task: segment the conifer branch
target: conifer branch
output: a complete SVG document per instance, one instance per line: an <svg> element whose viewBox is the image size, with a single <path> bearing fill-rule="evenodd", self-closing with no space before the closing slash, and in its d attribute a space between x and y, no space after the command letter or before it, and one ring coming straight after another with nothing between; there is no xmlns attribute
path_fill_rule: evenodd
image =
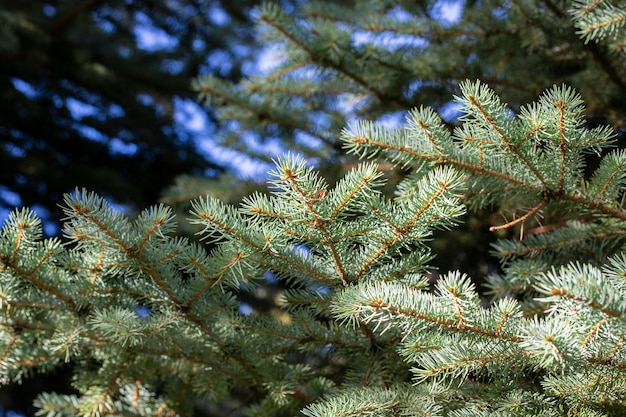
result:
<svg viewBox="0 0 626 417"><path fill-rule="evenodd" d="M526 156L519 151L513 144L512 142L505 134L496 122L483 107L479 99L472 95L468 95L467 99L471 105L476 107L481 115L499 136L506 147L506 149L510 151L524 163L534 175L541 184L544 190L548 190L550 189L545 180L535 165L528 160Z"/></svg>
<svg viewBox="0 0 626 417"><path fill-rule="evenodd" d="M319 194L315 196L313 201L311 201L310 197L299 185L297 181L297 176L286 166L285 171L286 179L294 188L311 214L314 220L311 225L314 228L319 229L322 233L324 238L323 241L328 244L337 269L339 278L344 284L347 284L345 271L337 249L326 226L326 221L316 210L314 206L315 203L319 202L319 199L324 197Z"/></svg>
<svg viewBox="0 0 626 417"><path fill-rule="evenodd" d="M376 140L374 138L361 135L354 135L350 132L346 130L342 135L343 139L347 141L352 145L351 151L355 153L359 153L359 146L369 146L391 152L399 152L407 155L417 161L423 159L431 161L441 165L451 165L478 174L483 174L489 177L497 177L511 183L522 185L529 190L541 190L542 188L516 177L508 175L486 167L482 165L473 164L466 161L447 157L435 156L412 149L404 146L384 143Z"/></svg>
<svg viewBox="0 0 626 417"><path fill-rule="evenodd" d="M268 4L259 16L268 36L284 46L285 63L272 75L235 86L210 77L195 85L202 97L222 104L223 119L243 121L238 132L272 126L293 129L335 144L334 138L311 120L321 113L329 133L346 117L366 114L375 119L430 96L440 109L448 105L441 92L456 85L447 65L457 74L479 72L512 89L510 107L481 82L462 82L455 114L444 122L434 110L422 107L409 111L406 126L389 129L382 124L359 122L341 134L347 150L362 157L388 160L389 185L377 163L360 164L341 176L316 170L304 158L290 155L275 161L268 192L253 194L236 207L209 196L192 202L190 223L199 226L198 238L211 244L208 248L176 236L171 209L156 205L131 221L93 194L79 191L65 198L67 243L42 238L41 223L30 211L14 211L0 233L0 379L17 382L34 370L44 372L69 360L75 368L75 395L43 394L36 404L51 415L127 414L140 415L187 415L186 399L203 394L228 414L328 416L349 415L548 415L623 412L626 391L625 316L626 237L624 201L626 152L601 153L616 137L609 128L587 128L582 98L567 86L552 87L531 104L518 107L519 99L542 82L519 77L518 58L508 53L504 43L532 31L524 58L535 63L535 55L554 57L550 65L581 64L585 48L562 41L570 34L561 4L544 1L555 28L527 2L480 15L486 6L468 3L458 24L416 18L414 6L429 14L428 5L403 4L366 19L340 5L311 6L306 24ZM519 241L502 239L493 246L502 268L487 277L490 293L479 293L468 276L450 271L435 282L427 267L433 256L427 243L435 230L454 227L465 213L465 202L470 209L501 210L521 216L490 229L496 231L523 225L540 213L551 221ZM437 60L411 54L403 56L375 41L359 43L344 27L365 31L365 36L420 36L436 46ZM365 100L357 107L328 112L333 96L348 93ZM463 35L452 44L477 56L447 57L439 40ZM570 12L576 23L604 6L591 0ZM584 152L594 151L601 159L590 178L586 177ZM496 71L482 71L475 62L492 58L503 65ZM598 39L606 39L608 27L591 25ZM511 25L499 14L524 18L522 26ZM566 76L585 81L587 67ZM301 113L285 108L285 103L296 103ZM306 71L322 71L307 79ZM494 51L501 40L504 52Z"/></svg>
<svg viewBox="0 0 626 417"><path fill-rule="evenodd" d="M196 259L192 257L190 259L193 265L200 271L202 276L205 277L206 281L205 285L200 288L196 293L194 293L184 305L185 309L189 309L193 304L199 300L201 296L207 292L211 288L218 283L221 279L230 269L244 258L245 254L238 252L236 252L233 258L225 265L222 268L215 276L211 276L201 263Z"/></svg>
<svg viewBox="0 0 626 417"><path fill-rule="evenodd" d="M451 332L466 332L501 340L519 343L524 339L515 335L507 334L502 334L501 329L495 331L470 325L464 324L460 317L458 320L443 319L437 316L427 315L414 310L397 307L387 303L380 299L372 301L367 305L373 309L374 313L384 310L388 311L393 314L421 320L426 322L435 324Z"/></svg>
<svg viewBox="0 0 626 417"><path fill-rule="evenodd" d="M542 201L525 214L525 215L520 217L505 224L497 226L493 226L488 229L491 231L495 231L510 228L520 223L524 222L535 214L546 204L546 200L542 200Z"/></svg>
<svg viewBox="0 0 626 417"><path fill-rule="evenodd" d="M333 140L314 131L308 126L304 126L290 119L278 117L274 112L267 112L267 105L263 110L254 105L255 101L238 97L236 94L223 91L223 86L216 87L217 79L210 77L206 77L205 79L194 84L195 89L201 94L201 97L211 97L220 99L238 108L243 109L256 117L260 121L269 121L288 129L292 129L303 132L328 144L334 144Z"/></svg>
<svg viewBox="0 0 626 417"><path fill-rule="evenodd" d="M355 72L344 67L329 60L320 59L314 50L309 47L308 43L300 39L292 33L285 27L279 24L276 20L271 18L267 13L261 16L262 21L273 28L308 55L311 60L318 63L323 66L328 66L364 88L374 94L380 102L395 103L405 108L410 106L411 103L408 102L401 97L396 95L392 96L385 92L376 88L364 78ZM311 34L315 35L315 31Z"/></svg>
<svg viewBox="0 0 626 417"><path fill-rule="evenodd" d="M578 204L582 207L591 211L596 211L603 214L622 220L626 220L626 211L615 207L612 207L604 203L597 201L576 193L577 194L564 194L559 196L559 198L564 200L573 202Z"/></svg>
<svg viewBox="0 0 626 417"><path fill-rule="evenodd" d="M41 279L37 277L35 273L30 271L26 271L17 265L10 262L3 262L6 268L10 268L16 272L19 276L29 282L33 285L47 292L70 307L70 309L75 310L77 307L74 301L70 297L58 290L56 286L48 284Z"/></svg>

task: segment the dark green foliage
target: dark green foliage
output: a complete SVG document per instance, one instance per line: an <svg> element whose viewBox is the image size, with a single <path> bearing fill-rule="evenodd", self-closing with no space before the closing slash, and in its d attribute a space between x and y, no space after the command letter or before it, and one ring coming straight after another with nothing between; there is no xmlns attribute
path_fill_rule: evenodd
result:
<svg viewBox="0 0 626 417"><path fill-rule="evenodd" d="M308 416L428 414L446 416L485 415L620 415L624 410L626 352L621 348L625 334L623 239L593 235L595 226L623 231L625 218L620 192L600 199L587 194L581 169L570 169L589 145L600 150L611 143L611 131L582 129L582 101L570 87L554 87L511 118L492 90L480 83L462 83L463 125L450 135L428 108L410 112L408 127L392 130L361 124L345 131L342 138L356 154L375 154L415 170L399 184L394 199L382 195L383 175L374 163L359 164L332 187L299 156L279 158L270 183L272 194L252 194L237 208L210 196L193 201L190 222L201 226L200 237L214 245L212 250L173 235L176 226L170 208L155 205L131 221L94 194L78 190L64 199L66 245L55 239L41 240L40 222L29 210L15 211L0 234L3 376L17 382L35 370L45 371L72 360L76 395L40 394L36 403L44 416L190 414L196 394L216 403L238 397L244 415L293 415L300 411ZM453 228L464 213L464 201L471 207L502 204L504 199L513 207L529 201L538 207L526 218L557 205L563 212L564 227L542 234L547 244L523 255L524 241L510 244L512 254L501 254L505 274L490 277L491 300L481 299L471 278L460 272L447 273L432 286L427 276L430 253L426 244L435 229ZM262 288L270 276L290 289L279 292L275 303L281 315L273 316L243 309L237 294ZM621 178L603 167L614 163L620 151L605 155L593 178L607 189ZM575 262L551 262L570 252L572 246L581 248ZM579 229L568 218L589 225ZM138 314L137 307L148 309L148 315ZM480 190L491 190L485 199Z"/></svg>
<svg viewBox="0 0 626 417"><path fill-rule="evenodd" d="M246 9L256 2L240 2L234 9L229 2L184 0L171 2L151 1L9 1L0 2L0 18L4 34L0 42L0 181L0 202L3 208L11 207L16 196L25 205L34 205L47 211L51 219L59 219L58 202L62 195L77 186L87 186L134 210L138 210L157 200L162 190L181 174L203 175L208 168L220 169L199 152L190 133L175 120L175 111L183 100L193 99L189 81L201 72L236 80L241 76L241 63L251 52L241 52L252 43L252 32ZM216 21L216 11L221 11L224 21ZM217 54L223 55L221 66L213 56ZM148 36L156 37L152 44Z"/></svg>
<svg viewBox="0 0 626 417"><path fill-rule="evenodd" d="M614 148L617 136L610 127L590 127L584 102L620 127L624 110L613 105L623 86L623 62L614 59L620 52L621 5L598 2L467 2L458 23L436 20L437 3L367 2L334 6L324 3L305 3L300 15L267 4L257 13L266 37L280 44L286 59L272 74L234 84L211 77L196 82L196 89L221 108L220 117L229 123L221 144L271 133L312 160L293 153L275 159L267 193L254 193L236 205L210 195L192 199L189 221L176 221L169 206L154 206L133 219L114 211L105 199L83 189L65 196L65 242L41 238L40 222L29 209L15 210L0 234L1 370L6 381L19 381L34 371L49 371L69 362L74 364L73 394L43 393L35 402L42 415L189 415L198 396L228 415L283 416L619 416L626 413L626 350L625 260L624 151ZM429 243L463 221L466 211L502 215L489 218L492 231L502 238L492 247L502 269L487 275L487 290L481 292L466 271L449 271L434 280ZM201 243L176 236L176 222L195 225ZM407 123L390 127L380 122L403 107ZM414 42L386 43L384 34ZM264 309L246 304L250 300L268 300ZM456 116L442 120L445 107L456 109ZM593 90L592 75L608 81ZM337 152L342 145L353 157L345 159ZM346 121L365 114L374 121ZM179 202L183 193L175 188L171 195ZM197 190L188 178L178 184ZM475 78L491 81L497 91ZM570 80L582 93L563 83Z"/></svg>

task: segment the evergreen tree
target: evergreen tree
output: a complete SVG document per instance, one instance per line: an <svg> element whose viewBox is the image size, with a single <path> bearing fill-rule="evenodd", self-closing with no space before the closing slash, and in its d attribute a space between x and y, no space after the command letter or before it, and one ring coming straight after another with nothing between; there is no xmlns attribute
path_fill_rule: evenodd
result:
<svg viewBox="0 0 626 417"><path fill-rule="evenodd" d="M196 394L229 408L229 414L333 416L345 415L538 416L617 416L625 414L626 360L624 223L625 151L614 147L617 135L612 127L589 127L582 96L560 82L523 105L477 81L461 81L454 103L460 114L453 129L431 106L407 109L405 125L393 128L367 121L353 122L338 135L349 154L377 160L357 163L336 181L328 181L309 161L292 153L276 159L269 182L271 193L252 193L237 208L209 195L193 200L189 222L199 227L200 243L176 236L172 210L164 205L151 207L133 220L115 211L103 198L81 188L64 197L66 244L56 238L42 240L41 221L28 209L15 210L0 232L0 296L3 315L0 331L0 367L4 381L20 381L34 372L45 372L72 361L75 394L43 393L35 403L43 415L189 415ZM504 219L493 231L539 224L535 234L500 241L493 247L502 264L502 273L489 275L488 298L482 297L464 271L450 272L434 283L427 278L432 255L427 244L434 231L455 228L465 211L499 209ZM606 58L620 56L620 5L577 2L567 8L571 21ZM285 284L276 301L281 314L274 316L245 308L244 295L266 290L268 281ZM479 7L505 28L518 10L528 12L535 3L525 2L495 13L489 4L468 2L465 14ZM600 87L589 103L618 125L620 108L613 111L606 100L614 92ZM314 94L310 107L284 115L305 118L332 102ZM274 104L275 96L254 95L248 114L240 114L242 126L254 119L256 104ZM383 111L385 82L396 83L402 78L380 72L380 103L364 102ZM334 48L318 49L313 36L300 45L322 55ZM355 69L367 81L369 67L352 62L343 67ZM401 168L403 175L386 185L389 169ZM301 24L299 30L316 35L325 33L312 25ZM544 12L562 9L566 4L541 3ZM292 18L269 5L265 9L288 22ZM329 74L334 87L353 87ZM374 61L394 65L391 55ZM604 18L616 30L600 29ZM595 165L588 164L589 154L597 156ZM298 79L283 86L298 88ZM613 59L615 75L622 64ZM276 117L269 105L265 117ZM390 8L396 17L405 9ZM423 15L432 9L421 3Z"/></svg>

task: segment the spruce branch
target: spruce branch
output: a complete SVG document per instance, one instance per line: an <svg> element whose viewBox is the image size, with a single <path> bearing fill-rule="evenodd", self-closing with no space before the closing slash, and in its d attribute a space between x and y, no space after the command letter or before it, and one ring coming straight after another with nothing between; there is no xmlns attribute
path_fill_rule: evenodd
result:
<svg viewBox="0 0 626 417"><path fill-rule="evenodd" d="M463 106L462 125L451 134L433 112L425 109L413 110L409 115L408 127L387 131L369 123L361 123L343 132L342 137L349 151L364 157L386 157L391 163L405 167L412 166L418 173L425 166L452 166L467 173L470 179L467 194L469 206L484 207L489 204L508 205L513 201L524 201L530 209L502 225L492 227L493 231L525 224L538 214L558 210L574 211L605 214L604 220L597 222L624 221L624 211L620 202L621 195L623 152L614 150L604 157L588 184L583 177L583 152L599 152L613 143L613 133L605 127L586 129L582 117L584 106L581 99L571 88L555 87L545 92L535 103L522 107L516 117L484 84L467 82L460 85L463 95L456 98ZM550 247L558 250L566 247L566 242L574 242L576 230L556 231ZM535 246L537 241L532 239L527 243L502 243L526 253L546 253L547 245ZM601 232L597 236L606 245L608 236ZM542 234L540 238L545 242L553 234ZM584 237L585 241L592 240L592 234ZM613 230L615 238L619 240L619 233ZM509 256L502 252L503 260Z"/></svg>
<svg viewBox="0 0 626 417"><path fill-rule="evenodd" d="M347 65L350 60L349 36L344 36L346 42L340 42L337 38L337 32L333 31L333 36L324 37L323 27L313 27L309 29L309 33L305 33L295 20L288 16L281 10L274 5L266 5L260 10L259 18L263 23L269 26L300 50L308 55L309 59L322 67L330 68L342 76L360 86L373 95L381 102L394 103L406 108L410 104L402 97L396 94L393 95L389 92L377 87L375 81L367 79Z"/></svg>
<svg viewBox="0 0 626 417"><path fill-rule="evenodd" d="M603 156L590 179L585 179L583 152L599 152L612 144L613 134L607 128L586 129L581 98L569 87L554 87L515 114L482 83L465 82L457 99L464 107L461 123L453 132L428 107L410 111L406 127L388 129L364 121L343 134L349 150L365 157L382 158L412 171L399 181L394 198L385 196L383 171L372 161L357 165L332 185L302 157L290 154L276 160L268 192L253 194L236 207L209 196L192 201L190 223L199 226L198 238L209 246L174 237L176 223L170 208L155 205L131 220L96 195L80 189L65 197L67 243L42 237L40 221L28 210L14 211L0 233L0 336L0 369L3 379L18 381L31 372L71 361L76 365L76 395L42 395L37 402L48 415L158 414L187 415L192 408L179 400L199 393L219 402L241 391L241 398L231 409L266 415L302 413L306 415L384 415L437 413L455 416L480 415L561 415L622 409L626 382L625 270L623 225L624 152L612 151ZM488 279L493 298L489 302L465 273L449 272L431 286L427 273L431 254L427 244L435 230L453 228L465 214L466 204L512 211L517 218L503 228L529 223L540 213L548 219L558 214L558 221L517 241L499 241L494 248L502 260L503 272ZM270 288L277 293L270 303L275 316L255 308L245 313L242 299Z"/></svg>
<svg viewBox="0 0 626 417"><path fill-rule="evenodd" d="M621 4L617 4L611 1L583 1L579 0L573 2L572 6L569 12L574 20L576 26L579 30L578 34L587 41L610 38L617 39L623 39L620 35L620 30L626 22L626 11Z"/></svg>

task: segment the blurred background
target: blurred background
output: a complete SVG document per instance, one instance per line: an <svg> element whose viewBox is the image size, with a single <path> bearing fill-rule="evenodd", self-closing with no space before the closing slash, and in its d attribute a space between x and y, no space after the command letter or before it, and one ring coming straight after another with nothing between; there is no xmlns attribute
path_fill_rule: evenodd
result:
<svg viewBox="0 0 626 417"><path fill-rule="evenodd" d="M208 144L198 141L198 131L205 139L218 127L211 109L200 105L190 87L191 81L200 74L212 74L233 82L255 71L259 57L249 10L259 1L159 0L136 0L24 1L0 0L0 216L3 220L13 207L30 206L45 220L47 234L59 234L60 203L63 194L83 186L103 195L120 209L132 212L158 202L163 190L181 174L214 177L224 171L226 165Z"/></svg>

